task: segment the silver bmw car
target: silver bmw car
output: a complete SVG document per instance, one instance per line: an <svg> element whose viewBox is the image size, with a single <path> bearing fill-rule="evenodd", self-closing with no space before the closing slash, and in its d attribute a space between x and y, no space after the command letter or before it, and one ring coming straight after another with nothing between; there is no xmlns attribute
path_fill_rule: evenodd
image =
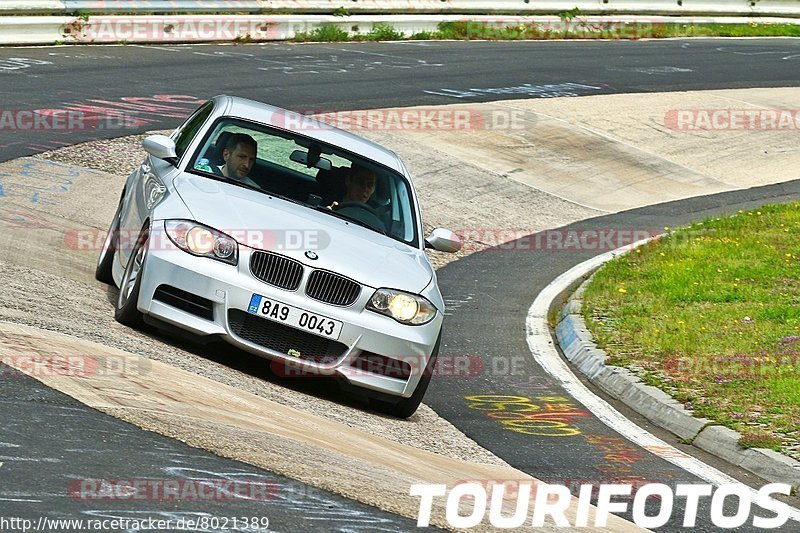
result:
<svg viewBox="0 0 800 533"><path fill-rule="evenodd" d="M332 376L367 396L376 410L404 418L414 414L430 382L441 338L444 305L433 270L424 252L425 247L454 253L462 246L456 234L440 227L424 238L418 200L407 169L395 153L360 137L291 111L235 97L218 96L201 106L170 136L152 135L143 141L147 159L128 178L97 264L96 279L120 288L114 317L120 322L136 328L145 322L176 327L198 336L217 336L246 351L272 360L272 368L288 376Z"/></svg>

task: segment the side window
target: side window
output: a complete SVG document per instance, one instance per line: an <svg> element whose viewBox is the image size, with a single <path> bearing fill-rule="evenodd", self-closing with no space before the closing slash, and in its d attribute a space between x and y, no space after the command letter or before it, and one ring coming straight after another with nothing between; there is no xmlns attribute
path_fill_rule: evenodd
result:
<svg viewBox="0 0 800 533"><path fill-rule="evenodd" d="M177 130L174 138L176 146L176 155L181 158L202 125L211 113L213 108L213 102L208 102L202 106Z"/></svg>

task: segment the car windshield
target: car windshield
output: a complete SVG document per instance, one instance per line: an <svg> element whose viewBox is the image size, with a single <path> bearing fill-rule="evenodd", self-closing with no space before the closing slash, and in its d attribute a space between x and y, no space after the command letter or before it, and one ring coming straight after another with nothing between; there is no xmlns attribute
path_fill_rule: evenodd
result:
<svg viewBox="0 0 800 533"><path fill-rule="evenodd" d="M188 171L245 186L301 204L308 208L350 221L413 246L417 245L416 225L409 184L402 175L381 165L341 149L289 132L251 123L237 119L221 119L216 122L194 156Z"/></svg>

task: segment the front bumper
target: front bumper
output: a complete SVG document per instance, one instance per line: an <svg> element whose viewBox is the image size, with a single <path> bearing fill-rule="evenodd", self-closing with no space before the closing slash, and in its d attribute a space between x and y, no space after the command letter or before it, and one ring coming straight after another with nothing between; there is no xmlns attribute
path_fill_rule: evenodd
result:
<svg viewBox="0 0 800 533"><path fill-rule="evenodd" d="M316 265L305 263L301 285L294 291L284 290L262 282L249 271L251 249L240 244L238 266L233 266L213 259L193 256L175 247L162 230L151 240L142 278L138 307L141 312L195 334L203 336L215 335L247 351L274 361L273 368L284 369L287 376L329 376L343 378L353 386L405 398L412 395L424 372L440 331L443 317L440 311L429 324L418 326L403 325L389 317L364 309L375 288L362 285L361 293L353 305L342 307L307 298L305 290L309 275ZM242 332L241 321L245 320L258 327L271 329L276 322L246 313L253 294L258 294L279 302L333 319L344 323L333 351L325 358L288 355L283 349L273 349L235 333ZM205 300L210 310L206 313L190 312L160 296L154 297L160 286L168 286ZM359 357L374 354L402 362L408 373L384 372L375 366L359 364Z"/></svg>

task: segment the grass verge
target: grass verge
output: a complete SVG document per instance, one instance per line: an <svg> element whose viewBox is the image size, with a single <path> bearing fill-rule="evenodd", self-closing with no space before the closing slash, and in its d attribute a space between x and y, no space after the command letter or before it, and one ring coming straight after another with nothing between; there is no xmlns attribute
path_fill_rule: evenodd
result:
<svg viewBox="0 0 800 533"><path fill-rule="evenodd" d="M598 345L610 355L609 364L632 368L649 383L666 391L700 415L741 432L743 447L764 447L787 452L800 450L800 256L800 201L790 204L765 206L724 218L708 219L676 231L607 264L596 274L586 289L583 310L584 318Z"/></svg>
<svg viewBox="0 0 800 533"><path fill-rule="evenodd" d="M460 21L439 23L435 31L423 31L407 36L388 24L377 24L367 33L351 33L334 24L324 24L309 32L298 33L293 40L299 42L417 40L538 40L561 39L616 39L633 40L645 38L692 37L752 37L781 36L800 37L800 24L751 23L747 24L698 24L633 22L627 23L618 21L598 23L588 22L580 18L569 18L565 12L559 22L552 24L532 23L513 25L479 21Z"/></svg>

